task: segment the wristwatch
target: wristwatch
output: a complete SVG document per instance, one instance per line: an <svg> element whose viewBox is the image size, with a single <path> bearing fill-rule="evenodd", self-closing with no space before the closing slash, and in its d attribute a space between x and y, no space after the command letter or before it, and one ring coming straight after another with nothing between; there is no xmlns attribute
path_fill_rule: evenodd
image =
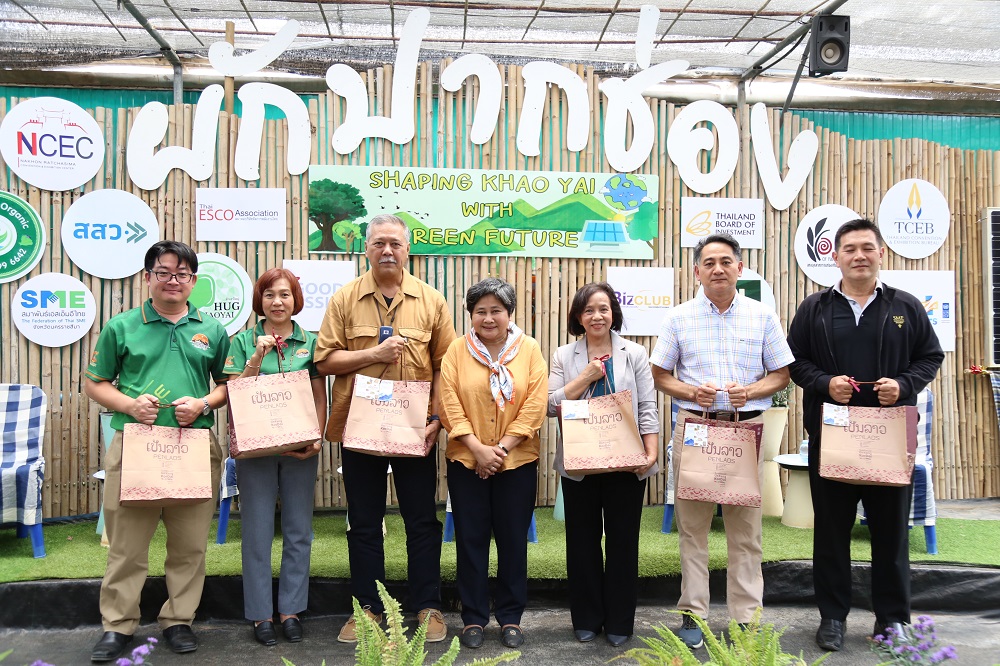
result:
<svg viewBox="0 0 1000 666"><path fill-rule="evenodd" d="M433 414L428 417L426 421L427 425L428 425L432 422L436 421L440 421L440 417L436 414Z"/></svg>
<svg viewBox="0 0 1000 666"><path fill-rule="evenodd" d="M204 403L204 407L202 411L202 415L207 415L211 412L211 408L208 399L203 397L202 399Z"/></svg>

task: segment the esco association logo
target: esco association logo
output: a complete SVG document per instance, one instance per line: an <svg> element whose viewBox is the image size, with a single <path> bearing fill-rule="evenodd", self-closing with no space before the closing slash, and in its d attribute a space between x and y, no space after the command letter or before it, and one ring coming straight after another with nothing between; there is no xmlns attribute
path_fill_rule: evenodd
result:
<svg viewBox="0 0 1000 666"><path fill-rule="evenodd" d="M817 262L828 260L832 260L832 254L834 247L832 239L828 235L831 229L824 229L829 219L825 217L821 219L812 227L807 228L806 235L806 250L809 257L812 261Z"/></svg>

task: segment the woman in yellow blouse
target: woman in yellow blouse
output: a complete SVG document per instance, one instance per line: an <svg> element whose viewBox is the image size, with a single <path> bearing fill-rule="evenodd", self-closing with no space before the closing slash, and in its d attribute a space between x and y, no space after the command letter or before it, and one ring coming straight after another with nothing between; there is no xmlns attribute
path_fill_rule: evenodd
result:
<svg viewBox="0 0 1000 666"><path fill-rule="evenodd" d="M517 302L513 286L497 278L486 278L467 290L466 306L471 316L472 331L451 343L441 367L441 421L448 434L447 475L455 525L457 556L457 584L462 604L463 632L460 640L468 648L479 648L484 641L484 627L489 623L490 597L488 578L490 534L497 544L498 568L493 612L501 628L501 643L508 647L518 647L525 641L519 625L527 600L527 534L535 502L540 429L547 412L547 368L538 343L509 320Z"/></svg>

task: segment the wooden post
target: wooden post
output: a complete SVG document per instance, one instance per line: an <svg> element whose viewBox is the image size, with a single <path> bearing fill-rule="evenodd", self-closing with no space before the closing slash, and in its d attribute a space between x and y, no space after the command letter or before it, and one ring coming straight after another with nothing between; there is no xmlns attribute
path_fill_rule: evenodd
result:
<svg viewBox="0 0 1000 666"><path fill-rule="evenodd" d="M234 91L235 81L233 77L226 76L224 82L224 108L227 114L233 114L234 110ZM225 25L225 39L228 44L235 46L235 24L231 21L227 21Z"/></svg>

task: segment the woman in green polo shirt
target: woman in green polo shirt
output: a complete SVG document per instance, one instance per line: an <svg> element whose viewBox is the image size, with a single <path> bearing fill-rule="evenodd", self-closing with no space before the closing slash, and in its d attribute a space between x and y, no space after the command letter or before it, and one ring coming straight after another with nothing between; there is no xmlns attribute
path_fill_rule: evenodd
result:
<svg viewBox="0 0 1000 666"><path fill-rule="evenodd" d="M267 646L276 645L277 635L273 621L271 553L276 502L280 496L283 545L278 597L278 610L284 636L290 642L301 641L303 633L297 614L307 608L315 481L322 438L299 449L277 455L236 460L241 511L243 578L245 617L254 622L254 639ZM251 377L307 369L310 374L320 431L324 431L327 412L325 380L319 376L313 361L316 339L313 333L304 330L290 318L304 307L304 299L297 278L287 269L274 268L267 271L256 282L253 297L253 310L261 318L253 329L241 332L233 338L225 369L229 377ZM278 345L281 355L273 350Z"/></svg>

